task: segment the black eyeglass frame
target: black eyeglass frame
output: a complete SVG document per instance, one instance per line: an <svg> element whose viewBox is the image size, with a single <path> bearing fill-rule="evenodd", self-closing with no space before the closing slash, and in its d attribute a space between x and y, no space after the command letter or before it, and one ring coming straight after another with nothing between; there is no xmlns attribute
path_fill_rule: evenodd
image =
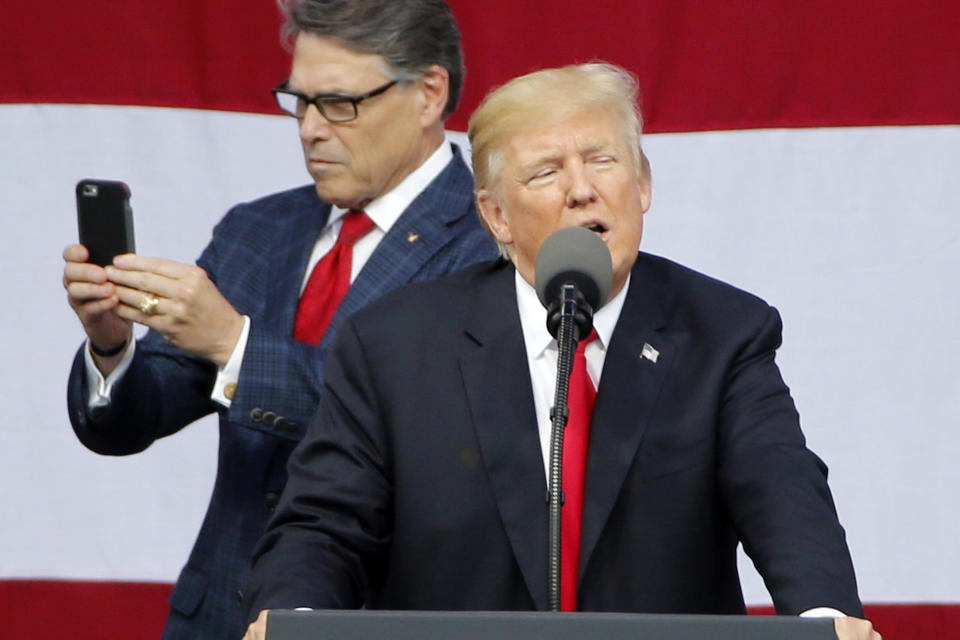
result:
<svg viewBox="0 0 960 640"><path fill-rule="evenodd" d="M392 80L363 94L353 95L330 93L311 96L289 89L286 79L271 91L281 111L300 120L304 117L309 106L312 105L330 122L340 123L354 121L358 115L358 104L370 98L380 95L399 83L399 80ZM353 114L348 118L330 118L322 105L326 102L342 102L352 104ZM280 102L279 94L294 96L305 105L303 115L284 109Z"/></svg>

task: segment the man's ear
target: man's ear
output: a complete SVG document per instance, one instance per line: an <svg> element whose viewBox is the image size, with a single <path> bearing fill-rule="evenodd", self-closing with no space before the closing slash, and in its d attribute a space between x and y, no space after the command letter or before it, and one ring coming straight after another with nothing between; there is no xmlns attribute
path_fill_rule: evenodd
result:
<svg viewBox="0 0 960 640"><path fill-rule="evenodd" d="M477 202L480 214L486 225L497 241L505 245L510 245L513 241L509 226L506 212L500 204L498 198L486 189L479 189L476 194Z"/></svg>
<svg viewBox="0 0 960 640"><path fill-rule="evenodd" d="M646 213L650 207L652 199L651 174L649 161L646 155L641 150L641 165L639 173L639 184L641 192L642 213Z"/></svg>
<svg viewBox="0 0 960 640"><path fill-rule="evenodd" d="M429 66L423 73L419 82L423 98L422 109L420 116L422 127L426 128L436 123L443 121L443 113L446 107L449 95L449 73L447 69L439 65L434 64Z"/></svg>

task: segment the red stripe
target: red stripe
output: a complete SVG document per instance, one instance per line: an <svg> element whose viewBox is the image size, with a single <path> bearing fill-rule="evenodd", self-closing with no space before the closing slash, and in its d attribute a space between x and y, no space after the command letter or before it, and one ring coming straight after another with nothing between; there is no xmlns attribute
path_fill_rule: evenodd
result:
<svg viewBox="0 0 960 640"><path fill-rule="evenodd" d="M3 631L3 637L42 640L59 640L67 636L74 640L101 640L105 638L148 638L159 637L167 611L167 601L173 585L161 583L99 582L34 580L0 580L0 627ZM888 639L907 640L914 638L945 640L960 640L960 603L945 604L867 604L865 610L875 627ZM772 607L750 607L750 614L768 615L773 613Z"/></svg>
<svg viewBox="0 0 960 640"><path fill-rule="evenodd" d="M161 2L115 2L111 0L86 0L81 3L55 0L47 2L16 2L4 7L0 30L4 61L0 68L0 102L124 104L267 112L273 112L273 98L268 91L288 75L289 57L280 46L280 14L272 0L165 0Z"/></svg>
<svg viewBox="0 0 960 640"><path fill-rule="evenodd" d="M0 580L0 629L4 638L30 638L36 640L102 640L106 638L159 638L167 615L167 602L172 588L172 584L160 583L95 582L38 580Z"/></svg>
<svg viewBox="0 0 960 640"><path fill-rule="evenodd" d="M875 0L871 2L820 0L793 3L740 0L674 0L670 2L601 0L586 4L576 0L450 0L463 32L469 76L463 105L449 125L462 130L471 111L490 87L534 68L601 58L634 70L641 78L649 132L805 126L939 124L960 122L960 46L960 3L937 0ZM287 74L288 57L279 46L277 11L270 0L177 0L117 3L106 0L88 0L80 5L65 1L8 3L0 27L4 64L0 66L0 102L54 102L155 105L274 113L268 89Z"/></svg>
<svg viewBox="0 0 960 640"><path fill-rule="evenodd" d="M492 0L480 3L464 0L456 4L461 21L475 26L467 32L470 104L485 87L536 67L605 59L637 72L643 92L648 132L773 127L960 123L960 46L960 3L919 0L760 2L753 0L673 0L669 2L601 0L586 4L575 0L523 3ZM509 12L513 19L499 21L495 16ZM519 49L530 52L518 58Z"/></svg>

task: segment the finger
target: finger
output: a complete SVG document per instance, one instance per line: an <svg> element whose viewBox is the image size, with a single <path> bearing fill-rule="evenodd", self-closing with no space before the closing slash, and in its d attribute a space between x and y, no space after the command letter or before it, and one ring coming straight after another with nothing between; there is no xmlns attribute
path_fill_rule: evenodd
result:
<svg viewBox="0 0 960 640"><path fill-rule="evenodd" d="M843 617L834 620L835 632L837 636L840 640L846 640L867 639L874 640L880 637L878 633L873 629L872 623L868 620L852 617Z"/></svg>
<svg viewBox="0 0 960 640"><path fill-rule="evenodd" d="M165 316L158 312L153 314L145 314L136 306L132 306L125 303L121 300L114 310L119 317L125 320L138 323L147 327L158 331L163 334L165 330L169 328L169 323Z"/></svg>
<svg viewBox="0 0 960 640"><path fill-rule="evenodd" d="M161 258L140 256L135 254L123 254L115 257L113 263L118 269L154 273L172 279L182 278L193 266L167 259Z"/></svg>
<svg viewBox="0 0 960 640"><path fill-rule="evenodd" d="M266 623L268 610L263 610L258 616L256 620L250 623L242 640L264 640L266 633Z"/></svg>
<svg viewBox="0 0 960 640"><path fill-rule="evenodd" d="M106 271L100 266L88 263L76 262L68 262L64 268L64 280L70 282L74 281L81 282L104 283L108 280Z"/></svg>
<svg viewBox="0 0 960 640"><path fill-rule="evenodd" d="M65 248L62 255L66 262L87 262L89 259L89 252L85 246L81 244L74 244Z"/></svg>
<svg viewBox="0 0 960 640"><path fill-rule="evenodd" d="M107 298L103 299L78 303L75 307L78 314L83 318L94 318L118 307L120 301L115 295Z"/></svg>
<svg viewBox="0 0 960 640"><path fill-rule="evenodd" d="M79 281L75 281L66 283L66 289L69 297L73 302L80 303L93 300L98 300L117 296L116 286L111 283L97 284Z"/></svg>
<svg viewBox="0 0 960 640"><path fill-rule="evenodd" d="M162 298L171 298L176 297L178 286L177 281L161 275L144 271L135 271L119 269L109 265L104 272L111 282L122 286L117 289L124 288L137 293L146 292L155 294ZM138 302L129 303L136 307Z"/></svg>
<svg viewBox="0 0 960 640"><path fill-rule="evenodd" d="M152 314L146 314L140 311L140 307L144 300L144 295L151 295L151 293L136 289L120 286L115 286L120 303L124 306L137 311L141 316L146 317L161 315L170 312L170 307L171 301L167 298L157 295L158 303Z"/></svg>
<svg viewBox="0 0 960 640"><path fill-rule="evenodd" d="M255 640L265 640L267 631L267 621L269 610L262 610L258 616L257 620L254 623L253 627L255 634L254 636Z"/></svg>
<svg viewBox="0 0 960 640"><path fill-rule="evenodd" d="M265 640L265 629L259 625L259 622L253 622L248 628L242 640Z"/></svg>

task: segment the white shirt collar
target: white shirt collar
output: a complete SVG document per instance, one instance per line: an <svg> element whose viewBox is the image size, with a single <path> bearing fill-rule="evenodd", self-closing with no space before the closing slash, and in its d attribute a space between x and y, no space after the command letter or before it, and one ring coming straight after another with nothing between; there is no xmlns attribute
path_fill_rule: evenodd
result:
<svg viewBox="0 0 960 640"><path fill-rule="evenodd" d="M548 348L556 348L556 341L549 333L546 326L547 311L540 302L535 289L520 275L519 271L515 271L516 292L522 330L528 357L532 359L539 357ZM605 351L610 342L614 330L625 301L626 293L630 285L630 277L628 273L627 281L615 297L595 312L593 319L599 342Z"/></svg>
<svg viewBox="0 0 960 640"><path fill-rule="evenodd" d="M551 431L550 408L555 400L555 387L558 355L556 342L546 329L546 309L541 305L533 288L517 272L515 286L528 365L542 456L546 476L548 472ZM601 380L607 349L624 303L629 284L629 277L627 283L613 299L594 314L594 325L599 338L588 345L584 353L587 372L596 389L601 389Z"/></svg>
<svg viewBox="0 0 960 640"><path fill-rule="evenodd" d="M366 214L382 232L386 233L410 205L444 169L454 156L450 141L444 140L425 162L401 181L396 187L368 203L364 208ZM334 205L331 210L327 225L328 227L341 219L347 210Z"/></svg>

